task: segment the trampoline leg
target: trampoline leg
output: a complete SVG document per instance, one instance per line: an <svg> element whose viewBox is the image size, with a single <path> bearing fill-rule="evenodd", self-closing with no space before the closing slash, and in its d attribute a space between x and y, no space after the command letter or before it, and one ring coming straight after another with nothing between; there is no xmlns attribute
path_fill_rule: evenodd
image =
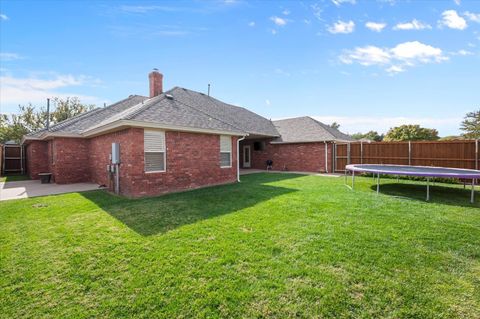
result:
<svg viewBox="0 0 480 319"><path fill-rule="evenodd" d="M471 202L473 205L474 201L475 185L475 179L472 179L472 183L471 196Z"/></svg>
<svg viewBox="0 0 480 319"><path fill-rule="evenodd" d="M354 183L355 175L355 171L352 171L352 191L354 188Z"/></svg>
<svg viewBox="0 0 480 319"><path fill-rule="evenodd" d="M429 183L430 179L428 177L427 179L427 192L426 201L429 201L430 198L429 189L430 191L429 187L430 189L429 185L430 187Z"/></svg>
<svg viewBox="0 0 480 319"><path fill-rule="evenodd" d="M378 196L379 192L379 183L380 175L378 172L377 177L377 190L376 191Z"/></svg>
<svg viewBox="0 0 480 319"><path fill-rule="evenodd" d="M347 169L345 168L344 180L344 184L347 184Z"/></svg>

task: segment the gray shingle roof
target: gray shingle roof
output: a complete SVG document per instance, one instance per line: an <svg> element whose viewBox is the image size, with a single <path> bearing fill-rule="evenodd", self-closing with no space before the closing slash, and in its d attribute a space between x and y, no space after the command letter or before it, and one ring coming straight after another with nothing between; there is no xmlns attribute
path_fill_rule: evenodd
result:
<svg viewBox="0 0 480 319"><path fill-rule="evenodd" d="M55 132L73 134L80 134L84 131L89 129L106 119L111 117L120 112L122 112L140 103L149 98L137 95L132 95L127 98L104 108L97 108L88 112L84 113L55 124L50 127L49 132ZM38 137L45 133L47 129L44 129L28 134L29 137Z"/></svg>
<svg viewBox="0 0 480 319"><path fill-rule="evenodd" d="M303 117L276 121L272 122L244 108L227 104L201 93L178 87L176 87L158 96L153 98L136 95L132 95L125 99L104 108L98 108L66 120L51 126L48 133L70 134L79 135L122 120L127 120L176 127L228 132L235 134L247 133L254 136L277 137L273 142L282 143L323 141L347 141L352 140L349 136L309 117ZM27 135L27 137L41 137L47 130L42 130Z"/></svg>
<svg viewBox="0 0 480 319"><path fill-rule="evenodd" d="M254 113L243 108L224 103L201 93L176 87L154 98L133 95L126 99L104 108L98 108L51 126L49 132L54 132L70 134L81 134L121 120L131 120L171 126L229 132L237 134L245 133L275 137L279 135L272 122ZM27 136L40 138L47 130L41 130Z"/></svg>
<svg viewBox="0 0 480 319"><path fill-rule="evenodd" d="M350 141L354 139L336 129L322 123L310 117L306 116L307 117L300 117L282 120L272 121L280 135L281 136L273 141L275 143L284 143L307 142L330 141Z"/></svg>

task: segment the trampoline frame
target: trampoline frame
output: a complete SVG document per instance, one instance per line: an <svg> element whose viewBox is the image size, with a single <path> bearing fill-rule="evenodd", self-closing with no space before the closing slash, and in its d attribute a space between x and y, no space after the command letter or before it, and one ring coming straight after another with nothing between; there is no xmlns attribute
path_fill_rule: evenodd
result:
<svg viewBox="0 0 480 319"><path fill-rule="evenodd" d="M426 177L426 201L430 201L430 178L434 177L462 179L472 179L470 201L473 205L475 198L475 183L477 179L480 179L480 171L476 170L452 168L421 166L399 165L365 164L350 164L345 166L345 185L354 190L355 172L366 173L372 173L377 185L376 192L378 195L380 191L380 174L386 175L405 176L415 176ZM421 172L421 169L429 169L444 170L444 173L426 172ZM352 176L351 187L347 185L347 172L352 171ZM412 168L419 169L420 172L402 171L401 168ZM398 170L386 169L377 169L374 167L391 167L398 168ZM465 171L465 174L457 173L458 171ZM456 172L452 174L451 170L455 170Z"/></svg>

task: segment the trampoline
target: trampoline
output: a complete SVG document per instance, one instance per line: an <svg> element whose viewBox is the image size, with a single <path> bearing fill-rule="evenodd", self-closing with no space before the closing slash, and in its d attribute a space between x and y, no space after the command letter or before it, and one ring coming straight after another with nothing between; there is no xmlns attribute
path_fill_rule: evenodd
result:
<svg viewBox="0 0 480 319"><path fill-rule="evenodd" d="M377 185L377 194L379 193L380 185L380 175L413 176L422 177L426 177L427 181L427 185L426 189L427 193L426 198L427 202L430 198L430 178L434 177L443 178L466 179L472 179L471 188L471 203L474 203L475 189L475 181L480 178L480 170L438 167L418 166L396 165L364 164L351 164L346 166L345 173L345 180L346 178L347 171L352 171L352 191L354 187L355 172L364 173L372 173L375 178L376 175Z"/></svg>

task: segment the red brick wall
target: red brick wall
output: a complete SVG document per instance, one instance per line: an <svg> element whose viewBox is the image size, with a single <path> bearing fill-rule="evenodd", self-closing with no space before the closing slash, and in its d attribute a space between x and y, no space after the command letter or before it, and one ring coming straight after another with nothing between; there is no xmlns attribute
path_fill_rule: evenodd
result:
<svg viewBox="0 0 480 319"><path fill-rule="evenodd" d="M166 172L150 173L144 173L143 140L143 130L134 138L139 142L134 144L134 150L131 154L139 154L128 171L128 177L121 185L123 192L131 196L146 196L201 187L209 185L215 185L235 182L237 177L236 172L236 138L232 138L232 168L220 168L220 139L218 135L179 132L166 132L166 143L167 147L166 162Z"/></svg>
<svg viewBox="0 0 480 319"><path fill-rule="evenodd" d="M39 179L38 173L49 172L49 168L48 163L49 163L48 150L48 142L42 141L31 141L26 147L26 165L27 173L31 179Z"/></svg>
<svg viewBox="0 0 480 319"><path fill-rule="evenodd" d="M113 187L106 169L110 161L111 143L120 143L120 192L124 195L135 197L156 195L174 191L178 191L206 186L235 182L237 177L236 144L237 137L232 137L232 168L220 168L220 135L177 132L166 132L166 172L144 173L144 158L143 129L137 128L131 128L87 139L69 138L57 138L48 142L33 141L27 146L29 171L35 179L39 172L51 172L56 183L63 184L89 181Z"/></svg>
<svg viewBox="0 0 480 319"><path fill-rule="evenodd" d="M144 158L143 129L133 128L96 137L90 139L90 170L93 181L100 184L110 185L106 172L106 167L109 163L109 155L111 151L111 143L120 143L120 192L124 195L135 197L156 195L174 191L178 191L212 185L236 182L236 138L232 138L232 168L220 168L219 161L220 144L218 135L177 132L166 132L166 172L144 173Z"/></svg>
<svg viewBox="0 0 480 319"><path fill-rule="evenodd" d="M258 169L266 169L266 160L273 160L273 170L279 170L313 172L325 172L325 145L323 142L307 143L281 144L271 144L266 140L264 151L254 151L254 140L241 141L240 154L240 159L241 167L243 167L243 145L250 145L251 149L251 168ZM332 156L333 144L328 143L328 171L332 173L332 165L333 161Z"/></svg>
<svg viewBox="0 0 480 319"><path fill-rule="evenodd" d="M55 182L61 184L84 182L90 182L89 157L89 140L77 138L54 138L53 143L53 162L51 168Z"/></svg>

